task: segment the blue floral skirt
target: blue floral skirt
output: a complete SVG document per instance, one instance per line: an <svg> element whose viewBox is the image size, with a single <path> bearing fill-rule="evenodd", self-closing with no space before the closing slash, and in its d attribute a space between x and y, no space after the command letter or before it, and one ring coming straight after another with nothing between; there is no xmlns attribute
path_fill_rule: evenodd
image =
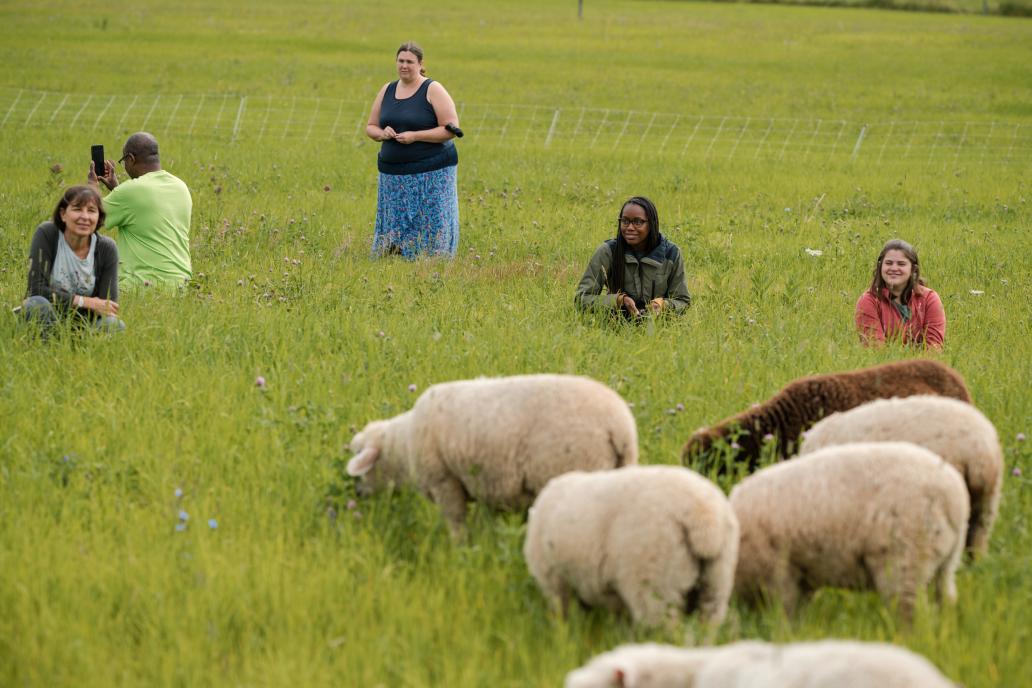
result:
<svg viewBox="0 0 1032 688"><path fill-rule="evenodd" d="M441 255L454 256L457 249L459 233L459 221L457 187L457 166L453 165L436 171L404 175L379 174L377 211L372 253L376 255L398 254L410 259L423 255Z"/></svg>

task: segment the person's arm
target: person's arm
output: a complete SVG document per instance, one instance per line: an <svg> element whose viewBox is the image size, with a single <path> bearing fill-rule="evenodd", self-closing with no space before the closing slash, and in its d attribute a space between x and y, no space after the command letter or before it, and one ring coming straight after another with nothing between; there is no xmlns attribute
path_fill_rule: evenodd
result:
<svg viewBox="0 0 1032 688"><path fill-rule="evenodd" d="M31 242L28 281L28 296L43 296L53 303L59 304L66 308L72 306L73 294L60 289L52 289L50 285L51 271L54 263L56 240L61 231L51 223L44 223L38 227Z"/></svg>
<svg viewBox="0 0 1032 688"><path fill-rule="evenodd" d="M607 276L612 264L612 253L608 245L604 243L594 253L577 287L575 294L575 304L581 309L606 310L616 310L620 308L623 294L613 293L601 294L606 285Z"/></svg>
<svg viewBox="0 0 1032 688"><path fill-rule="evenodd" d="M430 129L397 133L394 138L400 143L407 144L417 141L433 143L442 143L455 137L444 125L451 123L458 127L459 123L456 109L453 99L443 86L438 82L434 81L428 88L427 97L435 112L438 122L438 126Z"/></svg>
<svg viewBox="0 0 1032 688"><path fill-rule="evenodd" d="M392 127L388 126L384 128L379 127L380 113L383 98L389 83L382 86L374 100L366 128L366 135L374 141L383 141L395 138L396 134Z"/></svg>
<svg viewBox="0 0 1032 688"><path fill-rule="evenodd" d="M133 221L133 205L130 197L135 187L131 180L110 192L103 200L106 216L103 229L108 230L115 228L120 229Z"/></svg>
<svg viewBox="0 0 1032 688"><path fill-rule="evenodd" d="M925 300L926 304L924 318L924 341L929 348L942 349L944 344L946 321L944 309L940 298L936 292L928 290Z"/></svg>
<svg viewBox="0 0 1032 688"><path fill-rule="evenodd" d="M102 316L118 315L118 258L117 247L113 240L98 235L95 256L95 268L96 278L93 296L83 298L83 307Z"/></svg>
<svg viewBox="0 0 1032 688"><path fill-rule="evenodd" d="M683 255L678 248L674 268L671 274L666 289L666 296L660 299L653 299L659 301L659 310L672 312L678 314L684 313L691 303L691 298L687 288L685 275Z"/></svg>
<svg viewBox="0 0 1032 688"><path fill-rule="evenodd" d="M857 302L855 312L855 324L862 342L866 345L876 345L885 341L885 333L879 315L879 307L877 301L869 292L865 292Z"/></svg>

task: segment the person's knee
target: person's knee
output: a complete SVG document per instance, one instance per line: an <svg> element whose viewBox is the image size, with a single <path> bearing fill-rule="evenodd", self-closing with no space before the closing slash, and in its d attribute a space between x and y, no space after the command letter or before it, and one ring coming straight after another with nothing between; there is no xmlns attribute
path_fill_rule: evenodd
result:
<svg viewBox="0 0 1032 688"><path fill-rule="evenodd" d="M47 322L52 321L57 317L53 306L47 298L39 295L34 295L26 298L23 303L23 311L25 319L34 320L39 320Z"/></svg>
<svg viewBox="0 0 1032 688"><path fill-rule="evenodd" d="M94 321L94 328L102 332L110 333L121 332L125 330L126 328L125 322L114 316L105 316Z"/></svg>

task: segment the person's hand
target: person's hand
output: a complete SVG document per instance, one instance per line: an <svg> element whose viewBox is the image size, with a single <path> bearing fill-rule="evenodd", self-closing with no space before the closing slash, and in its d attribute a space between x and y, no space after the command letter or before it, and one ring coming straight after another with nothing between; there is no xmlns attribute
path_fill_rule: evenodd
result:
<svg viewBox="0 0 1032 688"><path fill-rule="evenodd" d="M657 314L661 312L663 308L664 302L664 298L655 298L649 302L648 307L651 312Z"/></svg>
<svg viewBox="0 0 1032 688"><path fill-rule="evenodd" d="M83 302L85 308L102 316L117 316L119 308L118 303L111 300L94 297L84 297Z"/></svg>
<svg viewBox="0 0 1032 688"><path fill-rule="evenodd" d="M632 316L638 316L640 312L635 303L633 298L626 294L621 294L619 302L620 306Z"/></svg>
<svg viewBox="0 0 1032 688"><path fill-rule="evenodd" d="M110 160L105 160L105 168L103 172L103 176L98 176L93 160L90 163L88 178L88 184L95 187L98 185L98 181L103 183L109 190L115 188L118 184L117 176L115 170L115 163Z"/></svg>
<svg viewBox="0 0 1032 688"><path fill-rule="evenodd" d="M387 126L382 130L382 134L380 140L385 141L391 139L396 139L398 135L395 131L391 126Z"/></svg>
<svg viewBox="0 0 1032 688"><path fill-rule="evenodd" d="M410 131L395 134L394 138L398 143L405 144L410 144L416 141L415 132Z"/></svg>

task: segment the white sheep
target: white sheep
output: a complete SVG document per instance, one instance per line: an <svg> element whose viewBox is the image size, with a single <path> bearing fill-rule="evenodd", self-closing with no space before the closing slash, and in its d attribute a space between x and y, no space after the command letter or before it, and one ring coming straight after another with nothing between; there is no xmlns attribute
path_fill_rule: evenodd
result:
<svg viewBox="0 0 1032 688"><path fill-rule="evenodd" d="M734 590L748 600L770 593L791 612L802 594L822 586L877 590L886 601L895 600L903 620L910 620L918 592L934 579L940 600L956 601L954 574L963 552L970 500L959 473L930 451L907 442L873 442L833 446L787 462L768 467L748 477L733 489L729 498L741 525L741 538Z"/></svg>
<svg viewBox="0 0 1032 688"><path fill-rule="evenodd" d="M686 468L670 466L643 466L591 473L573 472L551 480L540 494L529 514L524 554L529 568L555 611L564 612L572 597L587 605L629 611L634 622L648 627L676 620L680 614L697 607L701 618L718 624L724 617L733 585L738 546L738 524L725 495L709 481Z"/></svg>
<svg viewBox="0 0 1032 688"><path fill-rule="evenodd" d="M923 656L892 644L835 640L781 645L747 641L711 648L682 648L654 644L626 645L596 657L583 667L568 673L564 688L785 688L789 686L811 688L956 688L954 684Z"/></svg>
<svg viewBox="0 0 1032 688"><path fill-rule="evenodd" d="M998 509L1004 466L1002 450L995 427L978 409L968 403L940 396L920 395L873 401L850 410L830 415L805 432L800 454L806 454L828 446L861 441L907 441L931 450L959 471L965 480L970 498L971 510L966 539L967 547L972 554L984 554Z"/></svg>
<svg viewBox="0 0 1032 688"><path fill-rule="evenodd" d="M389 483L411 484L439 505L454 536L463 535L467 500L475 499L491 507L506 510L525 510L550 479L571 470L602 470L638 463L637 433L634 417L625 401L609 387L586 377L545 374L457 381L433 385L418 398L412 409L391 419L371 422L352 439L351 450L358 453L347 464L348 475L363 476L360 491L368 492Z"/></svg>

